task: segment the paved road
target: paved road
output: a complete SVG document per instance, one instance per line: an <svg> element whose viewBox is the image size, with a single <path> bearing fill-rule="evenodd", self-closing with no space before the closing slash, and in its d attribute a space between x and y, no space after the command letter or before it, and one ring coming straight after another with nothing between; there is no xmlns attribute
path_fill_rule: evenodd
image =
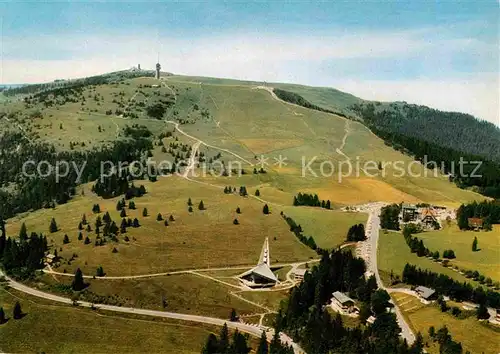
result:
<svg viewBox="0 0 500 354"><path fill-rule="evenodd" d="M263 330L260 327L238 322L232 322L222 319L210 317L185 314L128 307L123 307L101 304L94 304L83 301L78 301L78 306L89 308L93 307L104 310L116 312L140 315L167 318L209 324L218 326L222 326L226 323L229 328L235 329L255 336L260 337ZM68 304L74 304L71 299L48 293L37 290L24 285L8 277L0 270L0 277L4 276L10 287L19 291L38 297L57 302ZM301 349L299 345L293 342L291 338L284 333L280 333L280 337L282 341L293 346L295 354L305 354L305 351ZM266 331L268 338L272 338L274 333L272 329Z"/></svg>
<svg viewBox="0 0 500 354"><path fill-rule="evenodd" d="M375 275L378 287L385 290L391 291L385 287L379 275L377 263L377 250L380 226L380 216L381 205L374 205L369 211L369 215L367 225L367 232L368 242L370 242L370 251L368 265L368 270ZM401 335L411 345L415 340L415 336L396 304L394 304L397 320L402 332Z"/></svg>

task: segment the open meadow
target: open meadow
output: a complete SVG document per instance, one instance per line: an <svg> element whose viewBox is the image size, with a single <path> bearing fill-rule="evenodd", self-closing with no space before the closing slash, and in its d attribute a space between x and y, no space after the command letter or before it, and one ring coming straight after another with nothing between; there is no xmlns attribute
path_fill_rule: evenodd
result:
<svg viewBox="0 0 500 354"><path fill-rule="evenodd" d="M445 205L457 206L462 202L485 199L478 194L458 188L442 175L435 177L419 163L387 146L362 123L339 116L292 105L276 99L262 83L219 79L179 76L164 76L161 81L146 77L125 80L112 84L85 87L81 92L72 93L62 101L54 100L58 104L46 106L32 98L28 108L20 101L0 107L0 111L10 115L15 128L19 125L32 137L53 144L59 150L84 150L108 144L114 140L124 138L123 129L134 124L144 125L156 136L174 129L173 125L162 121L167 120L180 122L182 131L194 138L188 138L179 133L174 134L189 145L201 140L200 151L208 150L211 155L221 153L221 161L239 161L250 173L262 160L269 176L259 175L255 185L264 184L269 188L292 196L298 192L316 193L338 205L358 204L382 200L389 202L427 202ZM278 84L274 86L298 92L311 99L316 96L320 105L328 101L338 109L355 102L352 96L335 91L296 85ZM160 102L168 106L162 120L152 118L147 115L147 107ZM398 161L419 176L398 176L393 164ZM160 147L155 147L154 158L166 157L159 153ZM384 165L382 170L376 169L379 162ZM372 167L362 168L370 160ZM283 163L277 164L280 155Z"/></svg>
<svg viewBox="0 0 500 354"><path fill-rule="evenodd" d="M461 342L464 352L468 350L473 353L497 354L500 350L500 343L498 339L500 328L484 323L477 321L474 315L463 319L455 317L449 313L442 313L436 305L424 305L417 299L411 295L398 293L390 294L403 313L413 331L422 333L424 339L424 343L430 344L426 349L429 353L434 354L439 353L439 346L433 342L428 333L429 327L434 326L436 331L445 325L448 329L450 334L455 341Z"/></svg>
<svg viewBox="0 0 500 354"><path fill-rule="evenodd" d="M112 315L102 311L96 311L57 304L17 292L11 289L0 289L0 304L9 319L6 323L0 325L0 343L2 351L12 353L44 352L49 353L103 353L107 352L189 354L199 353L208 335L213 332L218 333L219 329L215 327L171 320L133 316L122 316ZM12 310L16 301L20 302L24 317L18 320L12 319Z"/></svg>
<svg viewBox="0 0 500 354"><path fill-rule="evenodd" d="M356 224L365 224L369 215L364 213L344 212L336 210L327 210L315 207L302 207L288 207L283 210L286 215L291 217L296 223L301 225L305 235L313 237L319 247L329 249L337 247L346 241L347 233L350 227Z"/></svg>
<svg viewBox="0 0 500 354"><path fill-rule="evenodd" d="M439 263L433 261L425 257L418 257L415 253L411 253L410 249L404 239L402 233L389 231L385 232L381 230L378 242L377 257L378 269L383 280L386 285L390 285L390 275L392 270L394 275L401 277L405 264L408 263L433 272L444 274L458 281L462 282L466 281L471 283L474 287L480 284L471 279L468 279L454 270L443 266Z"/></svg>
<svg viewBox="0 0 500 354"><path fill-rule="evenodd" d="M492 232L461 231L455 223L451 223L447 226L446 222L442 230L422 233L416 236L422 239L427 247L432 250L438 250L441 255L443 250L450 249L454 250L456 258L451 261L455 265L466 270L477 271L487 277L491 277L495 281L500 281L500 225L494 225ZM472 244L475 237L478 239L478 251L472 251Z"/></svg>
<svg viewBox="0 0 500 354"><path fill-rule="evenodd" d="M47 234L52 253L57 249L61 262L55 270L72 274L78 267L87 275L94 275L98 266L103 266L106 274L111 276L156 273L177 270L215 268L256 264L265 238L269 238L272 263L289 263L308 260L317 255L302 243L290 231L286 222L272 206L270 215L263 215L263 203L253 198L224 194L222 190L194 183L173 175L155 182L144 182L147 192L143 197L134 199L136 210L126 208L127 218L137 218L141 226L137 228L129 227L126 233L119 236L118 241L109 240L102 246L95 246L95 219L107 212L119 227L122 219L115 206L121 198L103 199L92 194L87 184L85 188L85 195L53 209L45 209L7 220L7 231L9 235L17 235L23 222L28 230ZM78 240L78 227L84 213L93 231L82 230L82 240ZM58 226L58 232L49 233L50 218L55 218ZM102 212L98 215L91 212L93 204L99 204ZM187 203L191 197L193 211L189 213ZM68 235L69 243L63 244L64 235ZM198 209L201 200L204 204L205 210ZM90 241L89 245L84 243L86 236ZM143 212L146 207L148 216L144 217ZM158 214L165 220L157 221ZM233 224L236 218L240 224ZM235 212L239 206L241 213ZM169 220L171 214L175 221ZM119 252L113 253L113 247Z"/></svg>

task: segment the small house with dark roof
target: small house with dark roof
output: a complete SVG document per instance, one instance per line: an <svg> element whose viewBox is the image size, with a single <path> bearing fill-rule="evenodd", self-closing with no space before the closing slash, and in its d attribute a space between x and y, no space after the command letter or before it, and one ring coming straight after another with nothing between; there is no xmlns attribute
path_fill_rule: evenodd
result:
<svg viewBox="0 0 500 354"><path fill-rule="evenodd" d="M409 204L407 203L403 203L401 212L402 214L402 219L404 222L415 221L417 218L418 213L417 208L415 205Z"/></svg>
<svg viewBox="0 0 500 354"><path fill-rule="evenodd" d="M333 296L332 301L337 305L344 310L348 310L353 308L355 303L354 304L354 300L353 300L344 294L338 291L337 291L332 294Z"/></svg>
<svg viewBox="0 0 500 354"><path fill-rule="evenodd" d="M434 299L437 298L437 294L434 289L429 288L422 286L418 286L415 288L415 292L423 299L429 301Z"/></svg>

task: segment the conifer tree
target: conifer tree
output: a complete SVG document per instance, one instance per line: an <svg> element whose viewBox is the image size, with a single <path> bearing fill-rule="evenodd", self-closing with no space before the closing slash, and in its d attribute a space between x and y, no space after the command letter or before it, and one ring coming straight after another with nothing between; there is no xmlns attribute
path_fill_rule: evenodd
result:
<svg viewBox="0 0 500 354"><path fill-rule="evenodd" d="M67 234L65 234L63 240L63 244L66 244L70 242L69 238Z"/></svg>
<svg viewBox="0 0 500 354"><path fill-rule="evenodd" d="M204 204L202 200L201 200L198 207L199 210L205 210Z"/></svg>
<svg viewBox="0 0 500 354"><path fill-rule="evenodd" d="M267 204L265 204L263 208L263 212L265 215L269 214L269 208Z"/></svg>
<svg viewBox="0 0 500 354"><path fill-rule="evenodd" d="M83 274L79 267L75 273L72 283L72 289L75 291L80 291L84 289L86 285L84 282Z"/></svg>
<svg viewBox="0 0 500 354"><path fill-rule="evenodd" d="M225 322L221 330L218 343L218 353L227 353L229 350L230 341L229 340L229 332L228 327L226 323Z"/></svg>
<svg viewBox="0 0 500 354"><path fill-rule="evenodd" d="M241 214L241 210L239 206L238 208L237 206L236 213Z"/></svg>
<svg viewBox="0 0 500 354"><path fill-rule="evenodd" d="M219 347L217 337L212 333L210 333L204 346L202 350L202 354L218 354L219 352Z"/></svg>
<svg viewBox="0 0 500 354"><path fill-rule="evenodd" d="M255 196L259 197L260 196L260 192L258 188L255 192Z"/></svg>
<svg viewBox="0 0 500 354"><path fill-rule="evenodd" d="M162 213L158 213L157 217L157 221L162 221L163 219L162 215L160 214Z"/></svg>
<svg viewBox="0 0 500 354"><path fill-rule="evenodd" d="M174 221L175 220L172 214L169 216L169 221Z"/></svg>
<svg viewBox="0 0 500 354"><path fill-rule="evenodd" d="M21 226L21 228L19 232L19 238L21 241L22 242L26 241L28 239L27 230L25 223L23 222Z"/></svg>
<svg viewBox="0 0 500 354"><path fill-rule="evenodd" d="M5 321L6 320L5 313L2 307L0 307L0 324L3 324Z"/></svg>
<svg viewBox="0 0 500 354"><path fill-rule="evenodd" d="M16 302L14 307L13 310L13 317L14 319L18 319L22 318L22 311L21 306L19 302Z"/></svg>
<svg viewBox="0 0 500 354"><path fill-rule="evenodd" d="M102 266L99 266L96 271L96 276L101 277L103 277L105 274Z"/></svg>
<svg viewBox="0 0 500 354"><path fill-rule="evenodd" d="M256 354L269 354L269 349L267 341L267 339L265 331L262 331L262 332Z"/></svg>
<svg viewBox="0 0 500 354"><path fill-rule="evenodd" d="M85 245L90 244L91 241L90 240L88 236L86 236L84 242Z"/></svg>
<svg viewBox="0 0 500 354"><path fill-rule="evenodd" d="M189 206L188 208L188 212L191 212L189 213L193 212L193 210L192 206Z"/></svg>
<svg viewBox="0 0 500 354"><path fill-rule="evenodd" d="M233 322L237 321L238 319L238 317L235 309L233 307L230 314L230 321Z"/></svg>
<svg viewBox="0 0 500 354"><path fill-rule="evenodd" d="M52 233L54 233L58 231L58 227L56 222L54 218L52 218L49 228L49 231Z"/></svg>
<svg viewBox="0 0 500 354"><path fill-rule="evenodd" d="M148 216L148 212L147 208L144 208L142 213L143 217L147 217Z"/></svg>
<svg viewBox="0 0 500 354"><path fill-rule="evenodd" d="M123 218L127 216L125 209L123 209L125 208L121 209L120 216L121 217Z"/></svg>
<svg viewBox="0 0 500 354"><path fill-rule="evenodd" d="M472 251L475 252L478 250L478 242L477 237L474 237L474 239L472 245Z"/></svg>
<svg viewBox="0 0 500 354"><path fill-rule="evenodd" d="M188 206L192 206L192 203L191 198L189 198L187 204Z"/></svg>
<svg viewBox="0 0 500 354"><path fill-rule="evenodd" d="M83 239L83 235L82 232L79 232L78 236L78 240L81 241Z"/></svg>

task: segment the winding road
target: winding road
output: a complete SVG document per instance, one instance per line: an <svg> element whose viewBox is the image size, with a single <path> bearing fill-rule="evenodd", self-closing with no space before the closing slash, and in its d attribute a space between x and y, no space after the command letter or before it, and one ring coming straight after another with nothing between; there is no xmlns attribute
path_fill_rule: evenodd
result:
<svg viewBox="0 0 500 354"><path fill-rule="evenodd" d="M5 278L9 287L24 293L37 297L61 303L72 305L76 304L81 307L90 308L101 310L139 315L167 318L172 319L222 326L226 323L229 328L238 330L255 336L259 338L264 330L269 340L273 337L274 333L273 329L263 329L258 326L251 325L239 322L233 322L218 318L178 313L143 309L130 307L123 307L101 304L94 304L89 302L81 301L74 303L71 299L48 293L37 290L24 285L6 276L4 272L0 269L0 276ZM281 331L280 336L282 342L292 346L295 354L303 354L306 352L289 337Z"/></svg>

